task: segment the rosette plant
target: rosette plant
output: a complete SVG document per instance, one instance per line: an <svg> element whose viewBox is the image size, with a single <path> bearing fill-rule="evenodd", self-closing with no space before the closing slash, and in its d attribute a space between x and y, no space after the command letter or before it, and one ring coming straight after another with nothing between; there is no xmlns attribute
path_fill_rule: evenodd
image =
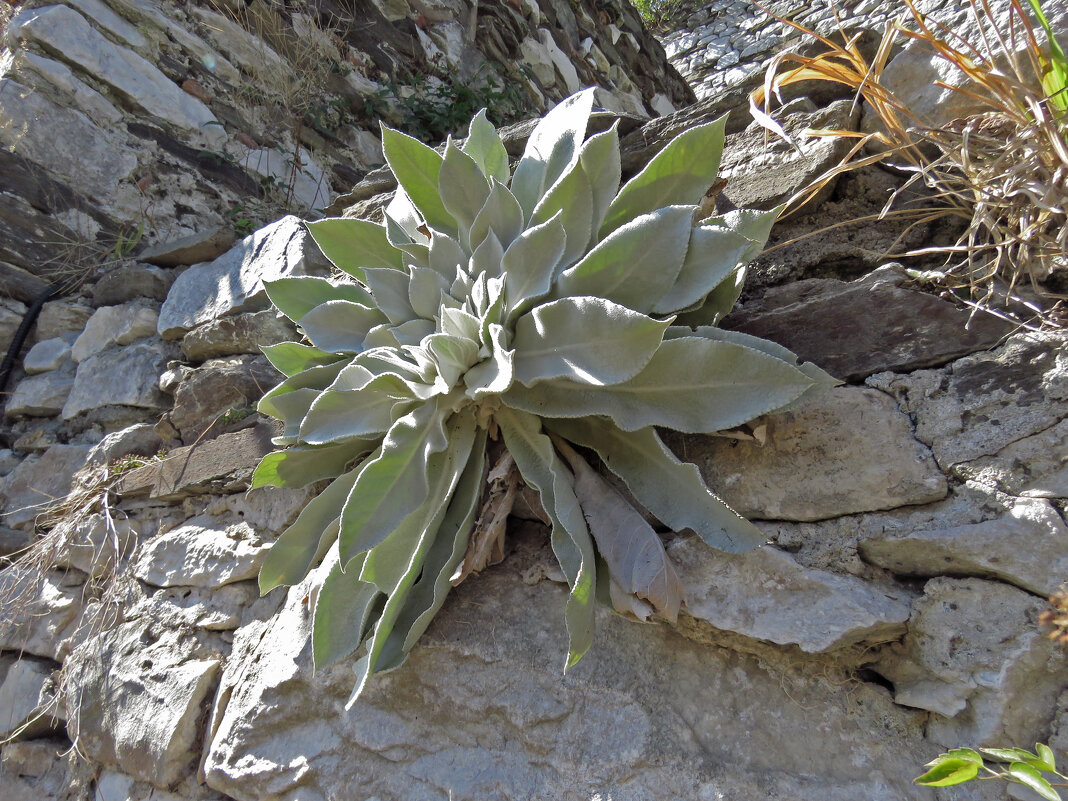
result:
<svg viewBox="0 0 1068 801"><path fill-rule="evenodd" d="M320 562L321 583L314 595L313 656L318 667L362 650L356 665L358 695L372 673L399 666L457 582L503 556L504 519L520 480L539 493L556 557L571 589L564 615L570 643L566 666L574 665L592 644L595 600L604 598L626 615L675 619L682 603L681 588L656 530L588 461L594 453L648 511L672 530L693 530L711 546L734 553L760 544L760 532L710 492L694 465L680 462L662 442L655 426L698 433L732 428L836 382L776 344L714 327L738 298L746 264L762 247L777 212L739 212L701 218L699 204L716 177L725 121L698 126L677 137L622 187L617 127L585 138L594 94L588 89L561 102L537 124L513 173L502 140L482 112L472 120L466 141L448 141L442 154L395 130L383 129L383 151L400 187L385 212L385 225L344 217L309 223L310 234L346 279L286 278L267 285L272 303L299 326L310 343L285 342L263 349L286 379L262 398L259 410L283 421L284 430L255 472L254 485L298 486L333 479L276 541L260 572L261 591L299 582Z"/></svg>

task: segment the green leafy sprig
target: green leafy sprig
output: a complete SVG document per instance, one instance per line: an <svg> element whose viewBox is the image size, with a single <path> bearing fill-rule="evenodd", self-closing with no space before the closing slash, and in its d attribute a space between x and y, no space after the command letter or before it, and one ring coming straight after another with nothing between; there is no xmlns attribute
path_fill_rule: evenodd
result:
<svg viewBox="0 0 1068 801"><path fill-rule="evenodd" d="M1061 801L1061 795L1053 786L1067 786L1062 782L1051 782L1044 774L1063 780L1068 780L1068 775L1058 772L1053 751L1046 745L1037 742L1034 753L1018 748L981 748L977 751L969 748L958 748L942 754L925 766L931 769L913 781L918 784L931 787L943 787L961 784L977 779L983 780L1000 779L1008 782L1027 786L1048 801ZM1008 767L991 768L985 763L982 754L986 754L994 762Z"/></svg>
<svg viewBox="0 0 1068 801"><path fill-rule="evenodd" d="M682 587L654 529L589 463L579 448L594 453L648 511L674 530L692 529L713 547L734 553L760 545L762 534L709 491L695 465L680 462L661 440L655 426L700 433L733 427L837 383L822 371L769 341L715 328L741 292L746 264L760 251L778 211L702 216L698 206L717 175L725 120L695 127L676 138L622 188L617 128L585 137L594 95L589 89L564 100L538 123L513 173L501 139L482 111L471 121L466 141L448 141L442 154L397 131L383 128L383 152L400 185L381 224L346 218L320 220L307 226L320 248L349 279L286 278L267 285L273 304L300 327L309 342L285 342L263 349L286 379L263 397L258 409L283 421L278 450L262 460L252 485L300 486L331 479L275 543L260 571L261 591L299 582L319 563L324 577L314 599L313 654L318 667L359 652L355 700L372 673L400 666L455 584L503 557L504 522L521 482L538 491L551 530L551 544L571 590L564 615L570 642L566 665L573 666L591 646L598 594L625 615L675 620L682 603Z"/></svg>

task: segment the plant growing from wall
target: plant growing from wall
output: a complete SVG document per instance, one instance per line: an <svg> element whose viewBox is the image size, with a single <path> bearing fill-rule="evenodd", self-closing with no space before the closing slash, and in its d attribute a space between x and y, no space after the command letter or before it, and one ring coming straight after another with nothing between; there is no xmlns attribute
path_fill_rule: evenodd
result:
<svg viewBox="0 0 1068 801"><path fill-rule="evenodd" d="M977 751L969 748L960 748L944 753L926 765L930 770L914 780L918 784L930 787L943 787L963 784L973 780L1000 780L1029 787L1042 798L1048 801L1061 801L1062 797L1054 786L1068 786L1068 776L1058 771L1053 751L1046 745L1039 743L1035 745L1035 754L1019 748L981 748ZM985 762L984 756L999 767L992 767Z"/></svg>
<svg viewBox="0 0 1068 801"><path fill-rule="evenodd" d="M361 649L354 699L373 672L400 666L455 584L501 558L508 497L522 480L538 492L551 527L551 543L571 590L564 614L570 642L566 665L573 666L591 646L597 596L632 617L676 619L682 600L682 588L654 528L588 463L594 453L646 509L675 530L692 529L713 547L734 553L760 545L762 534L709 491L694 465L681 462L663 445L655 426L699 433L729 428L818 392L836 382L771 342L714 327L738 298L747 262L761 250L777 212L742 211L699 219L698 204L716 177L725 120L698 126L676 138L622 188L617 128L585 138L593 94L588 90L566 99L538 123L513 174L499 135L481 111L471 122L465 142L448 141L443 155L396 130L383 129L383 152L400 185L381 225L357 219L328 219L308 224L314 238L337 267L356 280L337 283L315 277L287 278L267 285L271 301L303 330L311 344L288 342L264 348L269 360L288 377L261 399L259 410L284 422L279 447L256 468L253 485L297 486L332 479L279 538L259 573L261 592L301 581L321 559L323 580L314 600L313 654L320 667Z"/></svg>

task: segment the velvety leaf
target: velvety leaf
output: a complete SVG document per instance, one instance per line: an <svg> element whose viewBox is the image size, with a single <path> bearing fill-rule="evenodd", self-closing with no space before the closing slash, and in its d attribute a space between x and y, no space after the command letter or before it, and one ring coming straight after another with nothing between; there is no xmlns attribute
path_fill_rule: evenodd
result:
<svg viewBox="0 0 1068 801"><path fill-rule="evenodd" d="M343 300L327 302L317 306L302 317L299 324L311 341L323 351L356 353L362 350L367 333L374 327L387 321L386 317L377 308Z"/></svg>
<svg viewBox="0 0 1068 801"><path fill-rule="evenodd" d="M266 486L289 487L301 487L328 478L335 478L345 471L352 461L374 449L378 445L379 439L364 439L317 447L296 447L275 451L264 456L253 473L251 489Z"/></svg>
<svg viewBox="0 0 1068 801"><path fill-rule="evenodd" d="M531 218L531 225L538 225L551 219L559 213L566 235L564 254L559 265L565 267L575 262L586 253L586 245L591 236L592 228L593 200L592 187L590 182L580 165L569 173L538 203Z"/></svg>
<svg viewBox="0 0 1068 801"><path fill-rule="evenodd" d="M342 571L335 548L327 556L330 566L325 578L316 595L313 610L312 647L315 670L320 670L349 656L360 645L367 627L374 619L384 598L375 585L360 581L358 570Z"/></svg>
<svg viewBox="0 0 1068 801"><path fill-rule="evenodd" d="M764 211L749 209L736 209L719 216L708 217L702 224L724 227L753 241L750 247L741 257L741 262L750 262L762 252L774 224L784 207L781 205L768 211Z"/></svg>
<svg viewBox="0 0 1068 801"><path fill-rule="evenodd" d="M318 390L303 388L278 396L272 400L272 414L283 421L283 429L281 434L272 438L272 442L277 446L295 445L299 439L300 426L311 405L319 394Z"/></svg>
<svg viewBox="0 0 1068 801"><path fill-rule="evenodd" d="M759 546L767 539L758 528L732 509L708 489L696 465L680 461L663 443L652 427L630 432L622 432L608 420L596 417L581 419L546 419L544 423L547 428L573 443L594 450L609 470L622 479L636 499L659 520L676 531L693 530L710 546L731 553L743 552Z"/></svg>
<svg viewBox="0 0 1068 801"><path fill-rule="evenodd" d="M661 617L676 623L684 589L668 558L658 535L638 512L606 481L592 470L582 457L562 440L557 440L557 446L570 465L575 478L574 490L600 555L604 558L612 577L623 590L649 602Z"/></svg>
<svg viewBox="0 0 1068 801"><path fill-rule="evenodd" d="M409 284L409 299L411 307L418 316L427 320L434 320L439 312L441 294L451 286L451 280L446 279L442 274L430 268L413 267L410 272L411 276Z"/></svg>
<svg viewBox="0 0 1068 801"><path fill-rule="evenodd" d="M354 438L381 437L391 426L394 416L394 408L400 401L377 388L376 384L391 382L392 376L374 378L366 387L356 390L329 390L322 392L312 404L300 427L300 441L313 445L319 445Z"/></svg>
<svg viewBox="0 0 1068 801"><path fill-rule="evenodd" d="M318 221L305 223L312 237L328 259L339 269L359 279L363 279L363 270L368 267L401 269L401 254L389 243L384 226L365 220L349 218L328 218Z"/></svg>
<svg viewBox="0 0 1068 801"><path fill-rule="evenodd" d="M259 586L261 594L265 594L276 586L297 584L303 579L317 559L321 558L338 534L337 523L346 500L358 476L367 464L366 460L358 466L334 480L329 486L307 504L295 520L279 537L265 558L259 574Z"/></svg>
<svg viewBox="0 0 1068 801"><path fill-rule="evenodd" d="M557 281L556 293L560 296L596 296L605 298L639 312L649 312L674 285L686 257L694 208L690 206L669 206L637 217L615 230L577 263L561 273Z"/></svg>
<svg viewBox="0 0 1068 801"><path fill-rule="evenodd" d="M512 345L515 352L514 363L517 380L528 385L544 380L563 377L578 382L600 386L622 382L638 374L650 360L661 343L668 321L661 322L601 297L568 297L539 306L518 320Z"/></svg>
<svg viewBox="0 0 1068 801"><path fill-rule="evenodd" d="M502 246L494 232L490 231L472 255L470 261L470 270L473 276L495 277L500 275L504 251Z"/></svg>
<svg viewBox="0 0 1068 801"><path fill-rule="evenodd" d="M752 244L752 240L727 229L713 226L700 226L693 229L689 236L689 244L683 264L671 289L659 299L651 310L658 314L671 314L690 307L701 301L720 284L735 273Z"/></svg>
<svg viewBox="0 0 1068 801"><path fill-rule="evenodd" d="M978 775L979 765L971 760L955 758L948 758L941 760L935 760L930 770L914 780L915 783L927 786L938 787L951 786L964 783L973 779Z"/></svg>
<svg viewBox="0 0 1068 801"><path fill-rule="evenodd" d="M744 264L737 267L735 271L717 285L706 297L702 304L696 309L678 314L675 320L676 324L688 326L716 326L734 307L742 291L747 273L747 269Z"/></svg>
<svg viewBox="0 0 1068 801"><path fill-rule="evenodd" d="M1039 770L1027 764L1017 762L1011 764L1008 770L1009 775L1018 782L1030 788L1047 801L1061 801L1061 796L1041 774Z"/></svg>
<svg viewBox="0 0 1068 801"><path fill-rule="evenodd" d="M446 146L444 156L441 164L438 187L441 200L445 208L458 225L460 241L463 243L474 219L485 204L490 192L490 186L478 165L471 157L466 154L450 139Z"/></svg>
<svg viewBox="0 0 1068 801"><path fill-rule="evenodd" d="M343 358L334 353L328 353L312 346L294 342L282 342L272 345L263 346L261 350L275 368L288 377L292 376L311 367L331 364Z"/></svg>
<svg viewBox="0 0 1068 801"><path fill-rule="evenodd" d="M584 143L579 156L579 162L583 171L590 181L593 202L592 206L591 235L587 247L593 247L598 242L598 234L608 209L618 190L621 178L621 164L617 121L609 130L591 137Z"/></svg>
<svg viewBox="0 0 1068 801"><path fill-rule="evenodd" d="M514 382L514 351L508 349L506 341L507 333L503 326L496 324L489 324L489 334L492 345L490 358L468 370L464 377L468 397L478 400L489 395L497 395L507 390Z"/></svg>
<svg viewBox="0 0 1068 801"><path fill-rule="evenodd" d="M428 337L425 343L425 349L433 355L438 367L438 373L449 388L455 386L466 371L479 360L479 348L475 341L442 333L437 333Z"/></svg>
<svg viewBox="0 0 1068 801"><path fill-rule="evenodd" d="M314 308L329 301L344 300L366 305L372 305L372 297L361 287L352 283L335 284L325 279L309 276L284 278L263 283L268 297L278 310L295 322L299 322L301 318Z"/></svg>
<svg viewBox="0 0 1068 801"><path fill-rule="evenodd" d="M465 554L470 534L474 525L482 486L485 464L486 432L482 428L476 432L476 438L469 457L458 482L433 544L427 554L421 578L413 587L406 605L398 618L394 631L406 631L402 646L404 651L410 650L441 608L452 586L451 578Z"/></svg>
<svg viewBox="0 0 1068 801"><path fill-rule="evenodd" d="M579 661L592 644L596 579L595 553L590 535L572 484L573 479L566 466L561 463L550 440L541 430L541 422L535 417L513 409L501 408L493 416L500 428L506 446L513 457L526 483L540 494L543 506L552 523L551 545L572 590L564 613L570 642L566 668L570 668Z"/></svg>
<svg viewBox="0 0 1068 801"><path fill-rule="evenodd" d="M428 490L428 461L432 455L445 449L447 443L443 412L439 411L436 403L427 403L413 410L395 422L385 437L378 455L365 462L366 467L353 487L342 514L340 542L340 553L343 566L356 556L376 546L398 527L401 521L425 501Z"/></svg>
<svg viewBox="0 0 1068 801"><path fill-rule="evenodd" d="M514 320L550 292L556 268L564 254L566 235L562 222L562 212L542 224L525 230L508 249L502 258L502 268L506 279L505 292L509 321Z"/></svg>
<svg viewBox="0 0 1068 801"><path fill-rule="evenodd" d="M375 305L392 324L401 324L417 317L409 298L409 287L410 277L407 271L372 269L367 269L365 281L373 296Z"/></svg>
<svg viewBox="0 0 1068 801"><path fill-rule="evenodd" d="M454 238L439 232L432 232L431 242L428 253L429 268L443 276L448 281L447 288L455 280L457 273L457 268L464 266L468 263L469 255Z"/></svg>
<svg viewBox="0 0 1068 801"><path fill-rule="evenodd" d="M447 451L431 455L427 466L431 481L418 507L382 542L366 554L360 572L360 580L372 582L388 596L369 642L366 655L360 659L354 669L357 675L357 684L350 699L350 705L361 693L369 676L375 671L395 668L404 661L407 651L404 645L409 632L395 627L407 603L409 594L424 565L425 560L443 522L449 502L470 456L475 439L475 425L473 413L456 414L449 424Z"/></svg>
<svg viewBox="0 0 1068 801"><path fill-rule="evenodd" d="M518 202L504 184L494 180L489 194L484 205L477 214L470 228L469 240L471 249L478 248L486 238L487 234L492 231L503 248L507 249L524 230L524 214Z"/></svg>
<svg viewBox="0 0 1068 801"><path fill-rule="evenodd" d="M456 222L447 210L441 199L438 189L443 159L436 151L419 141L398 131L382 126L382 143L383 155L399 184L430 227L451 234L457 232Z"/></svg>
<svg viewBox="0 0 1068 801"><path fill-rule="evenodd" d="M280 419L284 416L275 404L275 400L281 396L295 391L299 389L308 389L323 390L333 382L344 367L352 361L346 357L327 365L319 366L309 368L286 379L265 394L257 404L257 410L261 413Z"/></svg>
<svg viewBox="0 0 1068 801"><path fill-rule="evenodd" d="M480 323L477 317L461 309L453 309L447 308L442 311L441 328L443 333L475 340L479 339Z"/></svg>
<svg viewBox="0 0 1068 801"><path fill-rule="evenodd" d="M493 178L503 183L507 183L509 179L509 159L507 151L494 126L487 119L486 110L482 108L471 121L467 138L461 149L478 164L487 178Z"/></svg>
<svg viewBox="0 0 1068 801"><path fill-rule="evenodd" d="M529 137L523 154L512 177L510 188L522 207L528 220L541 197L572 164L584 137L593 103L593 89L588 89L573 95L560 102L539 121Z"/></svg>
<svg viewBox="0 0 1068 801"><path fill-rule="evenodd" d="M669 205L683 204L696 206L716 180L722 150L726 120L726 115L714 122L690 128L672 140L635 176L624 185L609 207L600 230L601 239L638 216Z"/></svg>
<svg viewBox="0 0 1068 801"><path fill-rule="evenodd" d="M788 403L812 386L813 381L792 365L743 346L693 337L665 341L640 373L628 381L603 387L594 387L563 379L541 382L528 388L515 385L501 399L511 407L546 417L582 417L590 415L607 415L624 431L634 431L654 424L689 433L703 433L734 427Z"/></svg>

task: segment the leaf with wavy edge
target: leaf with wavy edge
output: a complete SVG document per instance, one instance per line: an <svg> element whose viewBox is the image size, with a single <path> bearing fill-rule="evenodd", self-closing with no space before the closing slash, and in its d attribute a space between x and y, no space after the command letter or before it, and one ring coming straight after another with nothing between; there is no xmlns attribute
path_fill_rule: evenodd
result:
<svg viewBox="0 0 1068 801"><path fill-rule="evenodd" d="M401 253L390 244L384 227L369 221L350 218L328 218L317 221L305 223L312 237L323 253L337 268L362 281L364 268L373 267L399 269L403 266Z"/></svg>
<svg viewBox="0 0 1068 801"><path fill-rule="evenodd" d="M593 543L572 485L573 479L566 466L560 461L549 438L542 432L540 419L514 409L500 408L495 415L506 445L526 483L540 493L542 504L552 523L551 545L571 588L565 611L565 620L569 636L569 650L565 670L575 665L593 644L596 567Z"/></svg>
<svg viewBox="0 0 1068 801"><path fill-rule="evenodd" d="M502 247L507 249L524 230L524 215L519 203L505 185L495 179L491 184L491 189L483 207L474 219L470 228L469 241L471 249L478 248L490 232L494 233Z"/></svg>
<svg viewBox="0 0 1068 801"><path fill-rule="evenodd" d="M439 403L429 402L416 408L395 422L386 435L378 454L369 460L347 499L341 520L340 553L343 566L356 556L375 547L399 526L400 522L425 500L428 489L428 463L432 455L445 449L448 444L444 419L452 412L439 408Z"/></svg>
<svg viewBox="0 0 1068 801"><path fill-rule="evenodd" d="M797 368L781 360L744 346L692 337L664 341L647 365L634 378L618 384L596 387L562 379L541 382L529 387L514 385L501 399L509 406L541 416L571 418L598 415L608 415L624 431L633 431L653 424L688 433L701 433L734 427L792 401L813 385L814 381Z"/></svg>
<svg viewBox="0 0 1068 801"><path fill-rule="evenodd" d="M618 192L621 178L621 162L617 120L609 130L593 136L582 146L579 156L579 162L583 171L590 180L592 197L591 234L587 247L593 247L599 239L598 233L612 201Z"/></svg>
<svg viewBox="0 0 1068 801"><path fill-rule="evenodd" d="M457 223L460 244L468 245L471 226L475 218L486 203L490 193L490 185L476 162L459 148L450 138L447 142L440 170L438 190L441 201L448 213Z"/></svg>
<svg viewBox="0 0 1068 801"><path fill-rule="evenodd" d="M621 383L637 375L649 361L660 345L670 321L659 321L601 297L566 297L537 307L517 321L512 347L515 351L514 363L517 380L528 385L558 377L598 386Z"/></svg>
<svg viewBox="0 0 1068 801"><path fill-rule="evenodd" d="M669 314L684 310L702 302L718 286L737 272L753 241L742 235L730 230L716 226L699 226L689 231L689 245L681 268L671 287L652 307L652 313Z"/></svg>
<svg viewBox="0 0 1068 801"><path fill-rule="evenodd" d="M592 230L593 199L591 182L579 164L575 166L537 205L531 217L531 224L537 225L548 221L559 213L566 235L564 253L559 265L566 268L579 259L586 251L586 244L590 239Z"/></svg>
<svg viewBox="0 0 1068 801"><path fill-rule="evenodd" d="M553 278L557 267L564 254L566 235L562 221L562 212L558 212L548 222L526 229L508 249L502 258L502 269L505 279L505 294L507 302L507 318L510 323L531 308L535 303L548 295L552 288Z"/></svg>
<svg viewBox="0 0 1068 801"><path fill-rule="evenodd" d="M760 546L766 538L757 527L736 512L708 489L696 465L680 461L662 442L652 427L624 433L608 420L596 417L584 419L547 419L543 422L547 429L576 444L594 450L609 470L620 478L639 502L660 521L676 531L693 530L710 546L731 553L742 552Z"/></svg>

